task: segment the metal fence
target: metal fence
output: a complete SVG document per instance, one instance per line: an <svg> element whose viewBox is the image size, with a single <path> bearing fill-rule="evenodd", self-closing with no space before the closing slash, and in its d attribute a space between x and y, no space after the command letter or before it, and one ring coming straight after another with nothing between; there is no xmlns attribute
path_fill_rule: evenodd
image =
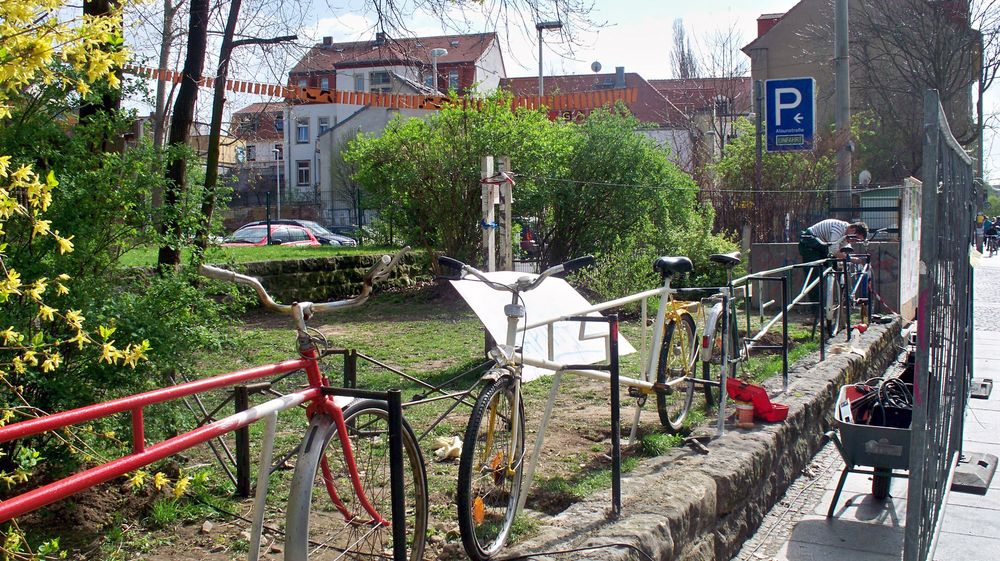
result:
<svg viewBox="0 0 1000 561"><path fill-rule="evenodd" d="M972 271L969 260L969 249L974 241L974 198L971 160L952 135L936 91L927 91L924 103L923 177L917 341L908 499L905 528L904 561L924 561L931 558L940 527L942 508L951 483L950 478L960 454L964 414L971 381L972 333Z"/></svg>

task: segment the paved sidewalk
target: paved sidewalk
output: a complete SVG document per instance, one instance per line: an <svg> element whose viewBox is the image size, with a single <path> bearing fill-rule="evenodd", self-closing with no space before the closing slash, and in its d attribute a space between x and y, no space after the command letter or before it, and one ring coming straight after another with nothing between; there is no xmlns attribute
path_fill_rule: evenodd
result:
<svg viewBox="0 0 1000 561"><path fill-rule="evenodd" d="M834 446L828 443L765 518L761 527L734 558L741 561L894 561L902 557L906 511L907 479L892 479L889 499L878 501L871 496L871 476L850 473L832 519L826 516L843 463ZM1000 455L1000 260L999 256L982 260L976 270L974 302L974 375L976 379L993 378L996 387L989 400L971 399L965 420L964 451ZM951 492L948 497L934 561L1000 561L1000 477L999 473L992 481L986 496Z"/></svg>

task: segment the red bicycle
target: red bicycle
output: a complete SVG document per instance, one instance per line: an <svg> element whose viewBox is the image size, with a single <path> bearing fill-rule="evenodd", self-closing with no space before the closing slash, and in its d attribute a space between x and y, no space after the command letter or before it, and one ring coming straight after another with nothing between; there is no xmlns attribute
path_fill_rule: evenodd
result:
<svg viewBox="0 0 1000 561"><path fill-rule="evenodd" d="M398 392L380 393L330 387L318 364L328 346L325 338L305 323L316 314L359 306L368 299L374 282L387 276L406 250L392 258L382 255L365 275L362 293L352 299L322 303L300 302L289 305L276 304L256 278L204 265L198 271L208 277L253 287L266 308L292 317L297 332L298 358L194 381L0 427L0 442L11 441L120 413L131 413L133 453L0 502L1 523L265 418L266 426L257 487L249 559L257 559L277 415L282 411L305 404L309 425L301 443L290 488L286 512L284 559L290 561L349 559L386 559L418 561L422 559L428 519L428 492L423 458L413 431L402 418ZM305 371L307 386L181 435L147 446L144 435L143 409L148 406L228 386L297 371ZM335 436L341 453L330 453Z"/></svg>

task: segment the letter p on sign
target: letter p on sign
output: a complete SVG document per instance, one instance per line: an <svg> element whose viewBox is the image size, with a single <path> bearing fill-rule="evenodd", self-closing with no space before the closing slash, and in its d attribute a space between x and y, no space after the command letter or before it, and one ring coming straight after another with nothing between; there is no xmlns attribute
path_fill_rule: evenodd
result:
<svg viewBox="0 0 1000 561"><path fill-rule="evenodd" d="M786 109L793 109L799 106L802 101L802 95L799 89L787 87L785 88L775 88L775 126L782 126L781 117L782 111ZM784 101L789 98L791 101Z"/></svg>

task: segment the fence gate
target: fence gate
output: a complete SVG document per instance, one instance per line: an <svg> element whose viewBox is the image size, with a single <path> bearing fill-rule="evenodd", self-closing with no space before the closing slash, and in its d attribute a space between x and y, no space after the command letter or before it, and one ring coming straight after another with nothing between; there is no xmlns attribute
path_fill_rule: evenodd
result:
<svg viewBox="0 0 1000 561"><path fill-rule="evenodd" d="M969 259L974 229L973 185L971 160L952 135L935 90L925 92L924 113L923 180L917 327L917 348L914 383L914 402L911 435L910 473L905 530L904 561L925 561L930 558L941 521L942 508L960 452L964 415L970 388L972 347L972 270Z"/></svg>

